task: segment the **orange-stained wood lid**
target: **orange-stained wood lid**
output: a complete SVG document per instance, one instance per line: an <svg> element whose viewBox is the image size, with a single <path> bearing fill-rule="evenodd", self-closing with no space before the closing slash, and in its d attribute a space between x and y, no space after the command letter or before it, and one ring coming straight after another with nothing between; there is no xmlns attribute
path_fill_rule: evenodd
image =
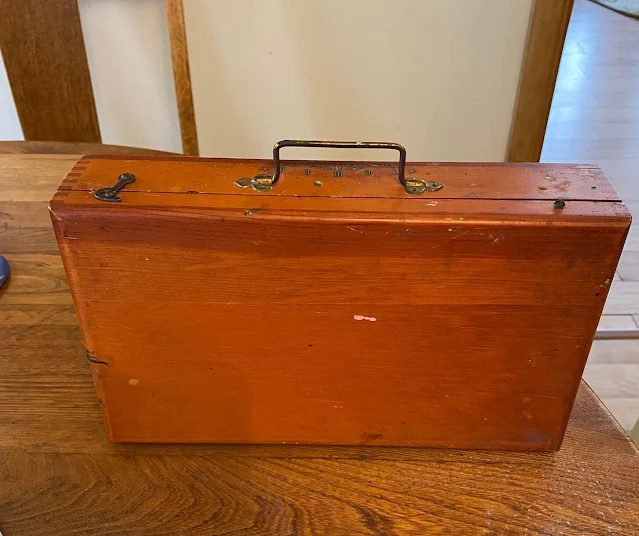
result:
<svg viewBox="0 0 639 536"><path fill-rule="evenodd" d="M260 192L234 184L239 179L273 172L272 160L215 159L180 157L84 156L74 167L58 190L91 191L114 185L121 173L133 173L136 178L135 183L127 184L120 192L124 201L127 193L137 192L155 194L219 194L258 197L264 199L275 196L308 197L319 198L324 197L441 200L447 199L536 200L620 201L619 197L599 167L591 165L559 164L455 163L407 163L406 178L415 177L444 184L440 190L416 195L408 194L398 180L396 163L374 162L284 161L280 179L270 192Z"/></svg>

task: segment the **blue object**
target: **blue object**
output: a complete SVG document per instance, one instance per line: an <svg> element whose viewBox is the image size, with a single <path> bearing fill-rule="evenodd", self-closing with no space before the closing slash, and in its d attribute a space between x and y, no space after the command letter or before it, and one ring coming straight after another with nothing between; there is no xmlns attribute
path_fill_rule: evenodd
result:
<svg viewBox="0 0 639 536"><path fill-rule="evenodd" d="M9 265L5 258L1 256L0 257L0 288L1 288L8 278L9 274Z"/></svg>

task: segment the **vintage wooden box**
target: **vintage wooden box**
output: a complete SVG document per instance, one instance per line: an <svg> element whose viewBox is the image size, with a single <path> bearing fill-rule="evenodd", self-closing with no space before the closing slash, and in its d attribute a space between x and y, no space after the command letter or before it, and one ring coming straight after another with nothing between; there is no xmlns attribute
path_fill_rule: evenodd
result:
<svg viewBox="0 0 639 536"><path fill-rule="evenodd" d="M280 147L308 142L280 142L274 149L274 161L167 157L85 157L78 162L50 202L51 215L83 333L89 360L110 439L117 442L181 442L388 445L549 451L559 448L593 338L630 223L630 214L598 167L582 165L526 164L405 164L402 146L380 144L400 151L400 163L279 161ZM350 146L342 142L311 142L315 146Z"/></svg>

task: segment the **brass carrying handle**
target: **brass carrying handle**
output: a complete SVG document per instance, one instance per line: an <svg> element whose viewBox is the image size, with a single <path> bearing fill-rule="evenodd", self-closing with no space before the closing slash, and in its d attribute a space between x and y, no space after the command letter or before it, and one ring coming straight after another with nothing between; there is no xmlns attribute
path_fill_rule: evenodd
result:
<svg viewBox="0 0 639 536"><path fill-rule="evenodd" d="M358 148L371 149L386 149L397 150L399 153L399 162L398 177L400 182L404 187L406 184L405 172L406 162L406 149L400 144L389 142L356 142L334 141L300 140L281 140L274 145L273 150L274 173L271 179L271 185L275 185L278 181L280 177L281 168L280 163L280 150L285 147L333 148L350 148L354 149Z"/></svg>
<svg viewBox="0 0 639 536"><path fill-rule="evenodd" d="M405 174L406 164L406 149L400 144L388 142L356 142L334 141L300 140L283 140L276 143L273 148L273 158L274 170L272 175L266 174L260 174L253 177L243 177L234 181L235 185L241 188L251 188L256 191L263 192L269 192L280 179L281 171L280 149L287 147L347 148L382 149L397 150L399 154L398 171L398 180L408 194L417 195L427 192L434 192L442 188L443 184L436 181L426 181L414 176L406 178Z"/></svg>

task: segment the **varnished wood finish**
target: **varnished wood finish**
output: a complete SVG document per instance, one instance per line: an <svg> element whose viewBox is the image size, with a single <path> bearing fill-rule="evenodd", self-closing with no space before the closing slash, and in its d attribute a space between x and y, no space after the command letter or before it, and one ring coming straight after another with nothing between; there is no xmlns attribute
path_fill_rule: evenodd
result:
<svg viewBox="0 0 639 536"><path fill-rule="evenodd" d="M537 162L540 158L558 70L573 3L573 0L534 0L533 8L525 51L507 155L507 160L513 162Z"/></svg>
<svg viewBox="0 0 639 536"><path fill-rule="evenodd" d="M66 142L11 141L0 141L0 154L71 154L75 155L80 154L99 154L122 155L165 155L176 154L163 151L125 146L94 143Z"/></svg>
<svg viewBox="0 0 639 536"><path fill-rule="evenodd" d="M7 536L66 536L70 534L180 534L184 535L261 534L498 534L631 535L639 531L639 456L634 446L587 386L580 389L561 451L550 455L516 453L356 447L113 445L107 441L79 330L57 252L33 253L33 233L50 233L46 243L54 243L45 202L76 161L68 156L0 156L0 244L9 230L14 237L12 252L7 255L17 270L0 294L0 529ZM49 280L60 281L61 286L45 284ZM31 183L25 191L25 178Z"/></svg>
<svg viewBox="0 0 639 536"><path fill-rule="evenodd" d="M88 158L80 159L51 202L52 217L84 334L87 351L111 439L115 441L255 443L350 444L549 450L558 448L630 220L629 215L599 170L589 166L409 165L414 174L443 182L442 190L419 197L405 193L388 165L370 165L369 174L349 163L340 163L345 177L334 178L331 164L287 162L280 182L269 194L238 188L232 180L261 172L269 162L201 159ZM111 184L122 171L134 172L139 179L121 192L122 204L98 202L90 190ZM553 206L559 194L569 200L561 211Z"/></svg>
<svg viewBox="0 0 639 536"><path fill-rule="evenodd" d="M296 199L307 197L322 199L348 197L354 200L361 198L390 198L397 207L405 206L406 201L427 206L426 212L436 211L439 201L445 199L519 200L523 199L553 201L559 198L584 201L620 201L619 197L603 174L599 167L591 165L517 164L506 166L502 164L424 163L411 163L412 175L438 181L444 185L443 189L420 196L407 194L387 163L369 163L369 176L359 163L347 162L314 164L298 161L286 161L285 172L269 194L258 194L250 188L242 189L233 183L241 177L252 177L272 168L272 162L267 160L164 157L157 159L135 156L109 163L111 157L90 155L80 160L62 184L62 190L87 191L111 185L123 169L136 175L136 181L126 187L123 193L142 192L228 194L249 198L261 204L266 202L271 206L270 198L277 196ZM344 177L338 179L333 176L335 164L343 170ZM162 203L161 196L147 197L148 204Z"/></svg>
<svg viewBox="0 0 639 536"><path fill-rule="evenodd" d="M171 49L172 64L181 134L183 153L188 156L198 156L199 152L189 64L183 5L182 0L165 0Z"/></svg>
<svg viewBox="0 0 639 536"><path fill-rule="evenodd" d="M77 4L76 0L1 0L0 5L0 47L24 137L28 140L45 141L101 142L100 133Z"/></svg>

